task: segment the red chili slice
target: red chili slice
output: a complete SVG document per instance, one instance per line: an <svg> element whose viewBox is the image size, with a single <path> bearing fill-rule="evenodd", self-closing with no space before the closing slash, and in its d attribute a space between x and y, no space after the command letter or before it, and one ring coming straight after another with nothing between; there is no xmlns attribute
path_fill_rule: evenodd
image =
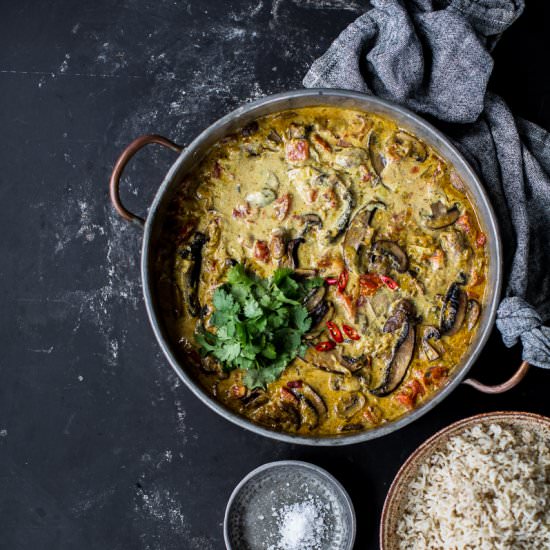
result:
<svg viewBox="0 0 550 550"><path fill-rule="evenodd" d="M332 321L327 321L326 324L329 330L331 336L335 342L339 343L343 342L343 336L341 331L337 325L337 324Z"/></svg>
<svg viewBox="0 0 550 550"><path fill-rule="evenodd" d="M347 270L343 270L338 279L338 289L341 293L342 292L344 291L347 285L349 277L349 274Z"/></svg>
<svg viewBox="0 0 550 550"><path fill-rule="evenodd" d="M385 285L391 290L395 290L395 289L399 288L399 284L396 281L389 277L384 275L380 275L380 278Z"/></svg>
<svg viewBox="0 0 550 550"><path fill-rule="evenodd" d="M336 285L338 282L338 278L333 277L329 277L325 279L327 285Z"/></svg>
<svg viewBox="0 0 550 550"><path fill-rule="evenodd" d="M288 388L302 388L303 384L301 380L294 380L287 382L287 384L286 384Z"/></svg>
<svg viewBox="0 0 550 550"><path fill-rule="evenodd" d="M324 352L329 351L335 348L336 346L335 342L331 341L325 341L318 343L315 347L316 350L320 352Z"/></svg>
<svg viewBox="0 0 550 550"><path fill-rule="evenodd" d="M345 334L349 338L353 340L359 340L360 336L358 332L352 327L346 324L342 324L342 329Z"/></svg>

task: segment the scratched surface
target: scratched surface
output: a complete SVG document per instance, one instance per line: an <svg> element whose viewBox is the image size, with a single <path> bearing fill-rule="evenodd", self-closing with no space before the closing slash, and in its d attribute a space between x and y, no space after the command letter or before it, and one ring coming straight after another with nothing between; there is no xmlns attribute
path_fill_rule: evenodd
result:
<svg viewBox="0 0 550 550"><path fill-rule="evenodd" d="M3 3L0 21L1 234L0 293L0 549L156 549L215 550L224 548L221 527L226 500L235 484L251 469L267 461L290 458L309 460L329 469L348 489L358 511L358 549L376 548L377 524L385 493L400 464L422 440L450 422L480 411L514 409L548 413L548 374L533 371L519 388L504 396L481 396L465 386L458 389L437 408L412 425L387 438L351 448L319 449L288 446L257 437L230 424L206 408L179 382L160 353L146 319L139 281L140 233L117 219L108 203L107 182L111 165L123 146L140 134L157 132L185 144L207 125L244 101L299 86L308 65L365 6L361 0L198 0L185 2L135 0L76 2L21 0ZM550 81L544 56L549 47L548 14L535 5L498 46L494 87L523 115L550 129ZM170 153L151 148L137 156L124 177L124 199L131 208L143 214L173 157ZM495 335L472 373L486 381L501 381L518 361L519 350L506 351Z"/></svg>

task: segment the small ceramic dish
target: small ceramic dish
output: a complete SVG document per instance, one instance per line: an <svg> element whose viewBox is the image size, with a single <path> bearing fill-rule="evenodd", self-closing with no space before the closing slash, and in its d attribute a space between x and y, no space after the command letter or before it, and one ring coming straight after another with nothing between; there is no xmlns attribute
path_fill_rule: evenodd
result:
<svg viewBox="0 0 550 550"><path fill-rule="evenodd" d="M413 452L402 466L396 475L388 492L383 509L380 524L380 550L398 550L397 526L406 497L408 488L418 469L433 453L445 447L449 439L476 425L484 425L495 423L528 429L544 431L550 435L550 418L531 413L507 411L480 414L461 420L446 427L428 439Z"/></svg>
<svg viewBox="0 0 550 550"><path fill-rule="evenodd" d="M295 461L279 461L265 464L250 472L235 488L227 504L224 521L224 540L228 550L278 550L281 546L281 525L284 510L294 509L305 501L309 507L315 505L317 524L321 521L323 529L317 528L318 540L316 545L310 547L322 550L352 550L355 538L356 525L354 508L348 494L339 482L325 470L307 462Z"/></svg>

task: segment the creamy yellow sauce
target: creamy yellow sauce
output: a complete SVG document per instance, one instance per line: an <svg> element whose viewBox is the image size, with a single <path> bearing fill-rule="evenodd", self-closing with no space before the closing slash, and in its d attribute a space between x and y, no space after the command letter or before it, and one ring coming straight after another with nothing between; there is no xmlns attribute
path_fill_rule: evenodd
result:
<svg viewBox="0 0 550 550"><path fill-rule="evenodd" d="M440 389L469 346L485 296L486 244L474 208L453 168L433 150L390 120L374 114L320 106L267 116L219 142L181 185L181 191L171 205L158 258L158 284L167 325L199 382L220 402L257 423L278 430L318 436L366 429L397 418ZM326 285L325 302L333 304L332 321L341 329L344 323L359 332L358 341L347 338L330 351L316 351L315 344L331 340L323 321L304 358L295 358L279 379L264 390L251 392L243 386L241 370L227 372L210 357L199 359L194 333L202 322L208 328L214 289L224 282L229 265L236 260L261 277L268 277L277 267L293 265L287 243L302 236L304 241L297 246L297 268L304 277L314 273L329 280L346 271L349 279L342 293L333 285ZM412 345L412 357L395 388L384 378L398 350L403 355L405 346ZM194 243L201 256L196 293L188 287L194 260L182 252L198 234L204 235L205 244ZM449 312L449 303L459 312L447 322L442 320L442 308ZM429 325L439 331L440 338L423 338Z"/></svg>

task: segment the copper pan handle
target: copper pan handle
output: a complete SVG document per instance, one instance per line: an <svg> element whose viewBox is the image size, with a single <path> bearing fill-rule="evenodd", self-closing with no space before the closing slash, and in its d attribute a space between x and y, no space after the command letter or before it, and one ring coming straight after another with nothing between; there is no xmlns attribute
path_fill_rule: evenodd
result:
<svg viewBox="0 0 550 550"><path fill-rule="evenodd" d="M143 226L145 222L143 218L131 212L123 206L120 197L119 189L121 176L126 165L133 156L138 151L146 145L153 143L159 144L172 150L177 153L182 152L182 147L171 141L159 135L144 135L137 138L128 145L121 154L115 164L112 172L109 184L111 201L115 209L121 217L130 222Z"/></svg>
<svg viewBox="0 0 550 550"><path fill-rule="evenodd" d="M463 381L463 383L471 386L482 393L491 394L498 394L503 393L515 387L525 376L530 368L530 364L524 360L518 369L510 379L498 385L486 385L475 379L469 378Z"/></svg>

